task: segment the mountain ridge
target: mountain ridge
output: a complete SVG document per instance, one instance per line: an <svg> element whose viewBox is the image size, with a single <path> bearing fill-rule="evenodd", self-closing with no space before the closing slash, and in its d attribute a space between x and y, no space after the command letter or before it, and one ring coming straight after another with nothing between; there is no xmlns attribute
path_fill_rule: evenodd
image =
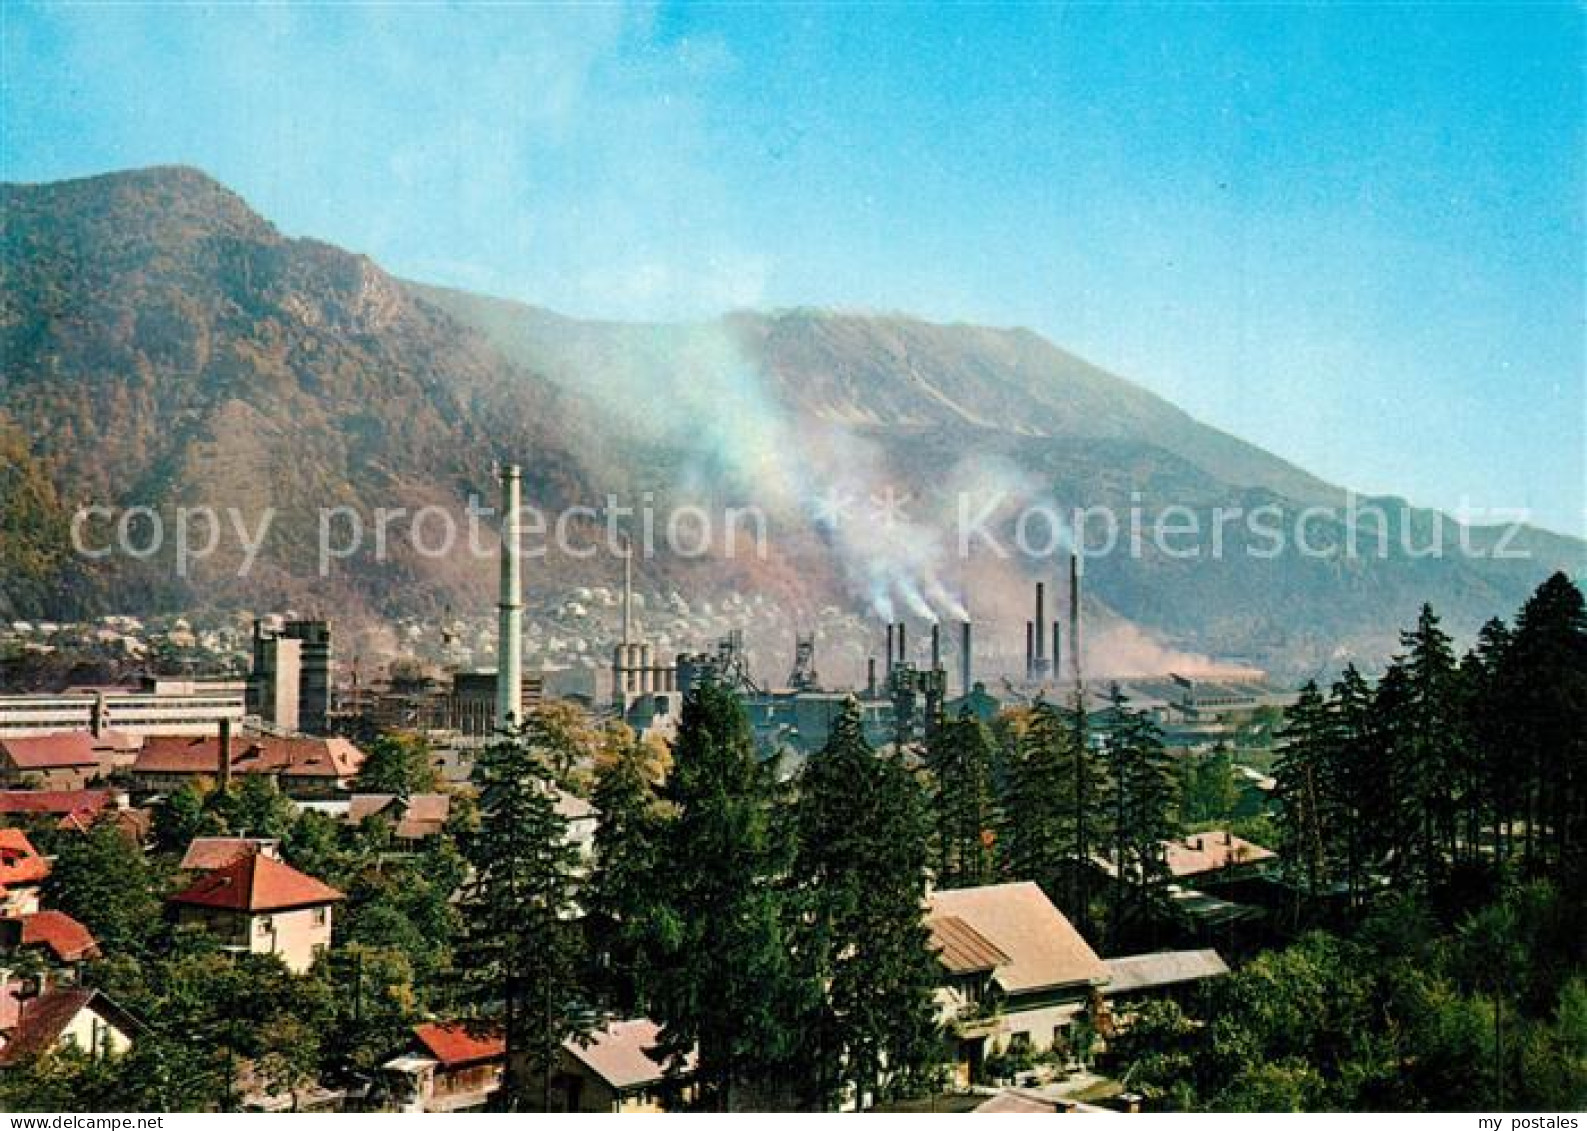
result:
<svg viewBox="0 0 1587 1131"><path fill-rule="evenodd" d="M1241 439L1202 424L1163 398L1068 353L1031 330L816 310L740 311L692 324L640 324L572 318L525 304L397 279L369 259L315 239L287 237L227 187L188 167L162 167L47 184L0 186L0 417L9 417L32 508L146 502L283 510L280 549L245 584L227 575L237 556L220 553L191 579L133 562L71 569L59 584L59 522L27 519L53 534L21 552L0 595L0 616L124 605L115 612L203 603L251 607L293 604L382 615L450 606L488 607L495 578L489 564L398 553L388 562L355 561L330 579L313 575L313 531L302 508L446 505L493 494L492 464L524 454L529 496L554 507L605 495L688 489L716 499L765 501L780 523L768 561L657 562L655 583L700 592L753 587L793 606L908 604L913 593L942 612L967 593L983 614L1017 625L1037 562L996 569L921 557L914 548L821 529L809 515L822 490L899 484L923 496L1001 476L1031 497L1126 508L1134 495L1152 505L1339 505L1343 491ZM1524 534L1534 562L1382 560L1183 563L1157 556L1089 565L1088 615L1138 629L1167 647L1299 671L1335 655L1381 658L1396 645L1390 629L1424 598L1446 609L1457 632L1510 609L1551 569L1580 570L1582 543L1535 529ZM615 562L546 561L538 581L560 587L615 574ZM946 511L922 516L919 531L937 533ZM1425 526L1434 512L1410 510L1404 522Z"/></svg>

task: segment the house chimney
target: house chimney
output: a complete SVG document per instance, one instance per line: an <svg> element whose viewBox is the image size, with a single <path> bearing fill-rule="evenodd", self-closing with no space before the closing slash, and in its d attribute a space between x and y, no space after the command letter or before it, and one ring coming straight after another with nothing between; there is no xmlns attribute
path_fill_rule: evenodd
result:
<svg viewBox="0 0 1587 1131"><path fill-rule="evenodd" d="M961 649L960 656L962 692L967 696L971 693L973 673L972 660L972 624L967 618L961 625Z"/></svg>
<svg viewBox="0 0 1587 1131"><path fill-rule="evenodd" d="M498 641L496 725L502 727L522 723L522 618L520 512L521 475L519 465L507 464L501 468L499 476L502 490L502 520Z"/></svg>
<svg viewBox="0 0 1587 1131"><path fill-rule="evenodd" d="M218 784L222 793L230 787L232 773L232 723L230 718L222 718L219 723L219 728L217 756Z"/></svg>

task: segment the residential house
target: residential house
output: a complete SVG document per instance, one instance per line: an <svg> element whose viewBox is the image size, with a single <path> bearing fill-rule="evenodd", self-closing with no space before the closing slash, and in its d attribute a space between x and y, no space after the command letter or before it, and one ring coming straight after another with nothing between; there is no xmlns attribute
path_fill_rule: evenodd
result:
<svg viewBox="0 0 1587 1131"><path fill-rule="evenodd" d="M16 983L0 983L0 1071L14 1067L33 1057L72 1046L91 1054L119 1055L129 1049L142 1026L99 990L80 988L55 988L31 996L6 993Z"/></svg>
<svg viewBox="0 0 1587 1131"><path fill-rule="evenodd" d="M274 777L282 791L293 798L336 797L350 795L354 780L365 759L363 752L347 739L261 736L150 736L131 767L134 784L142 792L168 792L205 777L217 781L230 775L265 774ZM230 746L229 758L222 764L221 749Z"/></svg>
<svg viewBox="0 0 1587 1131"><path fill-rule="evenodd" d="M393 822L393 836L397 841L413 843L438 834L443 830L451 812L451 795L444 793L421 793L404 797L394 794L356 794L351 798L347 815L348 822L356 825L371 817L378 816Z"/></svg>
<svg viewBox="0 0 1587 1131"><path fill-rule="evenodd" d="M500 1032L459 1021L426 1023L413 1027L411 1049L382 1066L384 1079L399 1110L411 1112L455 1112L482 1108L501 1084L505 1062L505 1040Z"/></svg>
<svg viewBox="0 0 1587 1131"><path fill-rule="evenodd" d="M556 793L555 810L565 822L567 841L586 859L592 856L594 849L594 838L599 816L598 810L588 801L558 787Z"/></svg>
<svg viewBox="0 0 1587 1131"><path fill-rule="evenodd" d="M1168 951L1104 959L1109 972L1109 982L1105 990L1116 1010L1128 1010L1133 1003L1145 997L1177 997L1210 979L1227 975L1230 969L1215 949Z"/></svg>
<svg viewBox="0 0 1587 1131"><path fill-rule="evenodd" d="M28 737L0 737L0 786L24 786L52 790L82 790L93 780L107 777L117 769L129 763L141 740L112 731L94 732L83 730L58 732Z"/></svg>
<svg viewBox="0 0 1587 1131"><path fill-rule="evenodd" d="M40 953L50 965L57 967L73 967L80 962L99 957L99 949L96 941L86 927L70 915L58 910L40 910L25 914L0 918L0 959L10 958L19 952L32 949Z"/></svg>
<svg viewBox="0 0 1587 1131"><path fill-rule="evenodd" d="M1277 853L1236 836L1225 829L1187 835L1183 840L1164 841L1165 859L1169 872L1176 882L1193 883L1200 887L1213 882L1222 883L1252 878L1265 874L1277 859Z"/></svg>
<svg viewBox="0 0 1587 1131"><path fill-rule="evenodd" d="M183 871L202 872L212 871L230 864L243 855L256 854L263 855L276 860L280 860L279 839L224 836L196 837L190 842L179 864L179 869Z"/></svg>
<svg viewBox="0 0 1587 1131"><path fill-rule="evenodd" d="M39 910L39 893L41 885L50 872L50 862L39 853L22 830L13 828L0 828L0 916L16 916L30 914Z"/></svg>
<svg viewBox="0 0 1587 1131"><path fill-rule="evenodd" d="M294 973L304 973L312 966L318 953L330 947L332 932L332 905L346 897L341 892L275 859L259 853L244 853L225 865L202 874L191 886L168 898L180 923L201 925L215 935L225 947L243 952L277 954Z"/></svg>
<svg viewBox="0 0 1587 1131"><path fill-rule="evenodd" d="M964 1084L976 1077L986 1056L1013 1050L1046 1051L1089 1007L1094 992L1109 980L1108 968L1035 883L1023 882L932 892L925 919L946 977L936 996L942 1016L950 1025L957 1042L956 1071Z"/></svg>
<svg viewBox="0 0 1587 1131"><path fill-rule="evenodd" d="M109 789L73 790L50 790L0 789L0 820L18 824L65 821L71 817L90 823L94 816L107 809L125 806L126 795Z"/></svg>
<svg viewBox="0 0 1587 1131"><path fill-rule="evenodd" d="M660 1025L648 1019L614 1020L586 1035L564 1041L552 1082L553 1109L571 1112L598 1113L659 1112L674 1106L680 1096L687 1096L695 1066L695 1056L691 1053L678 1076L668 1077L656 1051L660 1035Z"/></svg>

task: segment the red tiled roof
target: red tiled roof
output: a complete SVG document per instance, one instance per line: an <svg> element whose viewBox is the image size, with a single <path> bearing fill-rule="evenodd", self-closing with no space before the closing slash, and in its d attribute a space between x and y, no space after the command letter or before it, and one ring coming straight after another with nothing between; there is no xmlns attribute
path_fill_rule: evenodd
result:
<svg viewBox="0 0 1587 1131"><path fill-rule="evenodd" d="M233 837L196 837L189 844L179 864L180 869L186 871L208 871L220 868L234 861L240 856L259 853L274 856L275 841L261 838Z"/></svg>
<svg viewBox="0 0 1587 1131"><path fill-rule="evenodd" d="M147 839L152 823L152 816L149 810L140 808L118 808L97 813L87 810L82 810L68 814L57 822L56 828L63 831L86 832L98 821L105 820L117 827L130 841L140 844Z"/></svg>
<svg viewBox="0 0 1587 1131"><path fill-rule="evenodd" d="M40 855L25 835L20 829L0 828L0 890L13 886L41 883L48 875L50 870L49 861Z"/></svg>
<svg viewBox="0 0 1587 1131"><path fill-rule="evenodd" d="M232 739L231 769L233 773L274 773L299 777L343 778L355 776L365 759L363 752L345 738L286 738L271 736L245 736ZM219 737L150 736L133 764L133 773L184 774L219 774Z"/></svg>
<svg viewBox="0 0 1587 1131"><path fill-rule="evenodd" d="M92 1000L96 991L80 988L50 990L27 1001L22 1005L14 1032L0 1050L0 1065L11 1065L29 1056L49 1051L78 1012Z"/></svg>
<svg viewBox="0 0 1587 1131"><path fill-rule="evenodd" d="M114 804L114 793L110 790L0 790L0 815L13 814L44 814L61 816L85 812L94 813Z"/></svg>
<svg viewBox="0 0 1587 1131"><path fill-rule="evenodd" d="M939 961L951 974L964 974L990 971L1011 961L1010 957L958 916L942 915L930 919L927 925L931 934L928 946L937 953Z"/></svg>
<svg viewBox="0 0 1587 1131"><path fill-rule="evenodd" d="M395 821L394 835L400 839L417 839L441 833L450 813L451 795L444 793L418 793L404 799L394 794L356 794L351 798L348 813L349 822L356 825L371 816L382 815Z"/></svg>
<svg viewBox="0 0 1587 1131"><path fill-rule="evenodd" d="M505 1057L505 1036L485 1029L470 1033L470 1026L462 1022L424 1023L413 1028L414 1035L431 1057L449 1068Z"/></svg>
<svg viewBox="0 0 1587 1131"><path fill-rule="evenodd" d="M98 990L79 988L49 990L26 1001L22 1006L18 1020L6 1043L0 1049L0 1067L7 1067L31 1056L46 1052L58 1042L72 1020L84 1008L92 1009L125 1033L137 1027L136 1022Z"/></svg>
<svg viewBox="0 0 1587 1131"><path fill-rule="evenodd" d="M86 731L56 733L32 737L16 737L0 739L0 755L20 770L42 770L62 768L89 767L97 765L99 757L93 735Z"/></svg>
<svg viewBox="0 0 1587 1131"><path fill-rule="evenodd" d="M74 962L96 956L98 949L96 941L85 926L66 913L56 910L44 910L22 917L20 946L47 946L61 962Z"/></svg>
<svg viewBox="0 0 1587 1131"><path fill-rule="evenodd" d="M231 863L204 874L190 888L169 897L172 902L189 905L250 912L279 911L334 902L344 898L342 893L282 862L260 854L245 854L234 859Z"/></svg>

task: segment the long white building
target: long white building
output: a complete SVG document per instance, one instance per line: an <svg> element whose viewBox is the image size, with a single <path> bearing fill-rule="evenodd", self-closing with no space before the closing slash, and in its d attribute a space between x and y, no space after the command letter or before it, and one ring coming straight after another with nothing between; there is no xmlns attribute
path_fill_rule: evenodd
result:
<svg viewBox="0 0 1587 1131"><path fill-rule="evenodd" d="M112 729L130 735L217 735L222 720L230 720L239 730L245 715L246 681L200 681L153 679L138 687L76 688L57 694L0 695L0 737L31 737L67 731L100 731Z"/></svg>

